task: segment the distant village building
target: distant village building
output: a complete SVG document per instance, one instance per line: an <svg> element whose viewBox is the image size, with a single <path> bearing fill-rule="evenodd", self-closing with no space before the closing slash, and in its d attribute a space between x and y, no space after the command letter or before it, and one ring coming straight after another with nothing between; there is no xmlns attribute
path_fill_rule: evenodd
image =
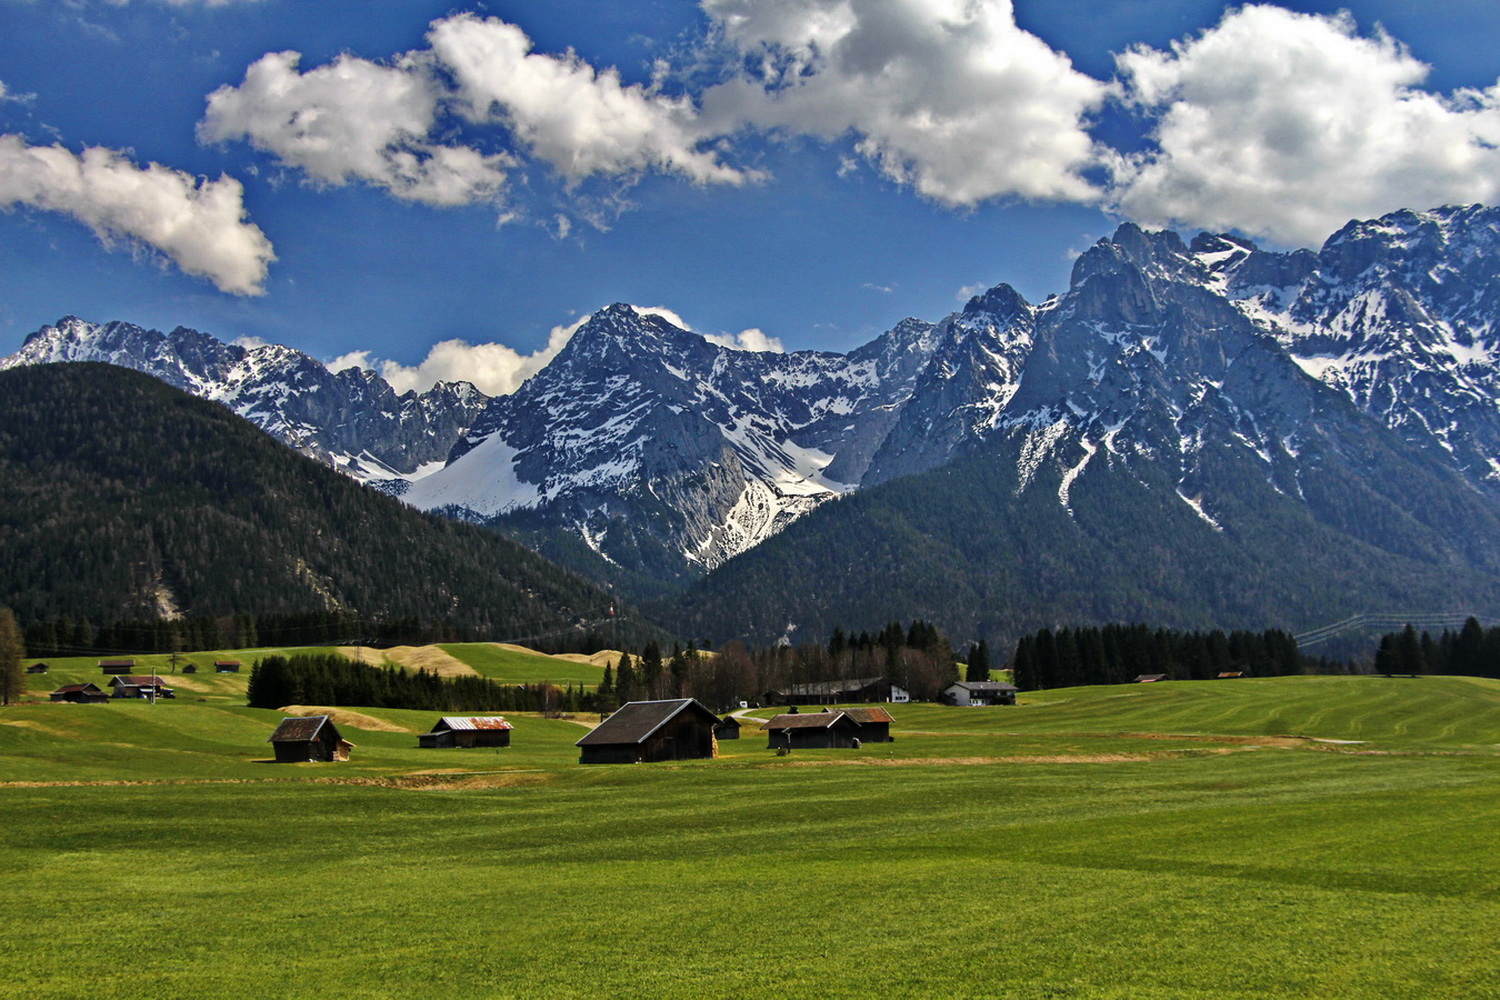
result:
<svg viewBox="0 0 1500 1000"><path fill-rule="evenodd" d="M175 697L175 692L158 677L130 675L112 677L109 686L112 698L149 699L153 698L166 699Z"/></svg>
<svg viewBox="0 0 1500 1000"><path fill-rule="evenodd" d="M880 677L871 677L842 680L823 681L794 685L782 690L768 693L766 697L767 702L791 705L825 705L849 703L874 703L879 702L906 703L911 700L910 692Z"/></svg>
<svg viewBox="0 0 1500 1000"><path fill-rule="evenodd" d="M626 763L708 758L717 757L717 743L713 731L720 720L716 715L694 699L630 702L623 706L576 743L580 750L580 764Z"/></svg>
<svg viewBox="0 0 1500 1000"><path fill-rule="evenodd" d="M950 685L943 693L943 700L953 706L974 706L1015 705L1018 688L1008 683L991 681L972 682L962 681Z"/></svg>
<svg viewBox="0 0 1500 1000"><path fill-rule="evenodd" d="M741 738L741 724L739 719L731 715L726 715L716 724L714 731L716 739L720 741L729 740L737 740Z"/></svg>
<svg viewBox="0 0 1500 1000"><path fill-rule="evenodd" d="M86 704L107 703L110 699L109 694L92 683L67 685L59 688L50 693L51 702Z"/></svg>
<svg viewBox="0 0 1500 1000"><path fill-rule="evenodd" d="M320 716L284 718L276 730L267 741L273 744L276 762L347 761L355 744L343 739L332 720L326 715Z"/></svg>
<svg viewBox="0 0 1500 1000"><path fill-rule="evenodd" d="M240 672L241 666L241 661L237 660L219 660L214 663L216 673L236 673Z"/></svg>
<svg viewBox="0 0 1500 1000"><path fill-rule="evenodd" d="M762 728L768 735L767 749L814 749L851 748L862 744L861 724L843 710L826 711L815 713L789 713L778 715L762 724Z"/></svg>
<svg viewBox="0 0 1500 1000"><path fill-rule="evenodd" d="M131 659L101 659L98 664L103 674L130 674L135 668L135 661Z"/></svg>
<svg viewBox="0 0 1500 1000"><path fill-rule="evenodd" d="M512 724L501 716L486 717L442 717L429 733L419 734L419 746L426 748L437 748L510 747Z"/></svg>
<svg viewBox="0 0 1500 1000"><path fill-rule="evenodd" d="M1163 673L1158 673L1154 674L1145 674L1139 675L1134 678L1134 683L1151 683L1164 681L1168 680L1168 675Z"/></svg>
<svg viewBox="0 0 1500 1000"><path fill-rule="evenodd" d="M45 663L36 663L26 668L26 673L34 675L41 674L45 674L49 672L49 665Z"/></svg>

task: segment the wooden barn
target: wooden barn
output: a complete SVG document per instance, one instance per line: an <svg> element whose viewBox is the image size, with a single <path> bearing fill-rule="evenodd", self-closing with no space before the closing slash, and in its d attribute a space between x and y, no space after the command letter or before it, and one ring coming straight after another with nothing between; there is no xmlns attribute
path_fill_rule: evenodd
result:
<svg viewBox="0 0 1500 1000"><path fill-rule="evenodd" d="M101 659L98 664L103 674L130 674L135 668L135 661L131 659Z"/></svg>
<svg viewBox="0 0 1500 1000"><path fill-rule="evenodd" d="M862 744L861 725L844 710L825 711L816 713L789 713L776 716L764 723L762 729L768 733L768 749L809 749L850 748Z"/></svg>
<svg viewBox="0 0 1500 1000"><path fill-rule="evenodd" d="M694 699L630 702L620 708L576 744L580 749L580 763L626 763L708 758L717 757L717 742L713 731L720 720L716 715Z"/></svg>
<svg viewBox="0 0 1500 1000"><path fill-rule="evenodd" d="M276 762L347 761L354 744L342 738L329 716L285 717L267 741L273 744Z"/></svg>
<svg viewBox="0 0 1500 1000"><path fill-rule="evenodd" d="M150 699L154 698L163 699L175 698L175 691L164 683L159 677L131 675L113 676L109 685L112 698Z"/></svg>
<svg viewBox="0 0 1500 1000"><path fill-rule="evenodd" d="M741 721L732 715L725 715L714 727L715 738L720 741L729 740L737 740L741 738Z"/></svg>
<svg viewBox="0 0 1500 1000"><path fill-rule="evenodd" d="M950 685L943 691L943 700L953 706L976 706L1015 705L1018 689L1011 684L993 681L973 682L961 681Z"/></svg>
<svg viewBox="0 0 1500 1000"><path fill-rule="evenodd" d="M894 740L890 733L890 726L895 720L885 708L876 706L872 707L856 707L843 709L843 713L859 724L860 730L858 737L862 743L888 743Z"/></svg>
<svg viewBox="0 0 1500 1000"><path fill-rule="evenodd" d="M110 699L109 694L92 683L67 685L51 692L49 697L52 702L88 704L99 703L107 703Z"/></svg>
<svg viewBox="0 0 1500 1000"><path fill-rule="evenodd" d="M196 665L189 662L188 664L184 665L181 672L184 674L195 674L198 669Z"/></svg>
<svg viewBox="0 0 1500 1000"><path fill-rule="evenodd" d="M882 702L905 703L911 700L908 691L880 677L841 680L822 681L795 685L766 695L767 702L789 705L821 705Z"/></svg>
<svg viewBox="0 0 1500 1000"><path fill-rule="evenodd" d="M501 716L486 717L442 717L429 733L419 734L419 745L424 748L437 748L510 747L512 725Z"/></svg>
<svg viewBox="0 0 1500 1000"><path fill-rule="evenodd" d="M238 673L241 669L241 661L237 660L219 660L214 663L216 673Z"/></svg>
<svg viewBox="0 0 1500 1000"><path fill-rule="evenodd" d="M26 673L34 675L48 673L50 668L48 664L43 662L31 665L26 668Z"/></svg>

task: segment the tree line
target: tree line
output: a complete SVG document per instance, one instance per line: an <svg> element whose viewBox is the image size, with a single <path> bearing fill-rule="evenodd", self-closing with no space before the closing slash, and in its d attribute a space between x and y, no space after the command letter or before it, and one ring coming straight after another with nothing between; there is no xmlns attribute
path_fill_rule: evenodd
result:
<svg viewBox="0 0 1500 1000"><path fill-rule="evenodd" d="M1436 639L1426 630L1419 634L1410 623L1400 632L1387 634L1380 639L1374 661L1374 671L1380 674L1395 675L1448 674L1500 678L1500 627L1484 628L1475 617L1469 617L1459 631L1444 630Z"/></svg>
<svg viewBox="0 0 1500 1000"><path fill-rule="evenodd" d="M544 712L594 710L594 697L580 686L559 687L549 684L501 685L489 679L475 676L443 677L426 670L409 671L395 666L370 666L333 654L301 654L290 656L271 655L256 661L249 676L247 700L250 707L275 709L288 705L333 705L409 709L463 713L518 711Z"/></svg>
<svg viewBox="0 0 1500 1000"><path fill-rule="evenodd" d="M1126 683L1143 674L1164 674L1170 679L1214 679L1222 673L1242 672L1253 676L1278 676L1310 672L1343 672L1342 665L1304 659L1292 635L1281 630L1249 631L1177 631L1138 624L1045 629L1019 639L1010 662L1016 686L1024 691L1083 685Z"/></svg>

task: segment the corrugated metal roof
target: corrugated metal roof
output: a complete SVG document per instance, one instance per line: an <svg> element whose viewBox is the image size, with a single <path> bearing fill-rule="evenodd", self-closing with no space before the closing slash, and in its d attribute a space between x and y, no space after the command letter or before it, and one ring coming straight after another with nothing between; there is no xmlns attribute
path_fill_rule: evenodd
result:
<svg viewBox="0 0 1500 1000"><path fill-rule="evenodd" d="M708 726L718 722L718 717L694 699L676 699L672 700L635 702L627 703L574 745L581 746L612 744L638 744L646 740L669 721L685 710L691 710L701 714Z"/></svg>
<svg viewBox="0 0 1500 1000"><path fill-rule="evenodd" d="M858 725L857 721L849 717L843 710L834 712L796 713L786 713L776 716L762 724L762 730L807 729L829 728L833 726L841 719L845 719L852 724Z"/></svg>
<svg viewBox="0 0 1500 1000"><path fill-rule="evenodd" d="M853 707L844 709L844 713L858 723L891 723L895 721L888 711L882 707Z"/></svg>
<svg viewBox="0 0 1500 1000"><path fill-rule="evenodd" d="M269 737L268 742L306 742L316 739L320 731L325 724L332 727L332 723L327 715L308 717L290 717L284 718L274 733ZM333 734L335 739L341 738L334 727Z"/></svg>
<svg viewBox="0 0 1500 1000"><path fill-rule="evenodd" d="M442 717L434 727L432 731L437 732L440 726L450 730L509 730L514 728L504 717Z"/></svg>

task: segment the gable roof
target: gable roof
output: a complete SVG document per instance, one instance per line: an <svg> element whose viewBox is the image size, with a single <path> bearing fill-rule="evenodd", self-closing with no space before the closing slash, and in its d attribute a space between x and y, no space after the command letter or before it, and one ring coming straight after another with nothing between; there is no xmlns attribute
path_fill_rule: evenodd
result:
<svg viewBox="0 0 1500 1000"><path fill-rule="evenodd" d="M780 693L795 696L820 696L835 697L842 694L861 691L882 683L884 678L878 676L874 677L823 681L791 685Z"/></svg>
<svg viewBox="0 0 1500 1000"><path fill-rule="evenodd" d="M891 723L895 721L888 711L882 707L874 706L845 708L841 711L856 722L863 724L870 723Z"/></svg>
<svg viewBox="0 0 1500 1000"><path fill-rule="evenodd" d="M87 683L67 685L61 687L50 693L54 695L69 693L87 693L91 691L94 693L103 694L103 690L99 688L91 682Z"/></svg>
<svg viewBox="0 0 1500 1000"><path fill-rule="evenodd" d="M949 686L963 688L972 692L1018 692L1018 688L1009 683L992 681L977 682L959 681Z"/></svg>
<svg viewBox="0 0 1500 1000"><path fill-rule="evenodd" d="M117 675L112 677L109 683L111 687L127 686L140 687L167 687L163 678L137 675Z"/></svg>
<svg viewBox="0 0 1500 1000"><path fill-rule="evenodd" d="M432 732L438 732L441 727L450 730L463 730L467 731L484 730L510 730L514 728L505 718L498 716L490 717L441 717L439 722L434 725Z"/></svg>
<svg viewBox="0 0 1500 1000"><path fill-rule="evenodd" d="M670 700L630 702L623 706L574 744L580 746L618 744L641 744L683 711L692 711L701 715L710 726L719 722L718 716L692 698Z"/></svg>
<svg viewBox="0 0 1500 1000"><path fill-rule="evenodd" d="M268 738L268 742L307 742L316 740L326 724L333 741L343 741L336 727L327 715L306 717L285 717L274 733Z"/></svg>
<svg viewBox="0 0 1500 1000"><path fill-rule="evenodd" d="M833 712L787 713L776 716L762 724L762 730L814 729L831 728L842 720L851 725L858 726L858 721L851 717L845 709Z"/></svg>

